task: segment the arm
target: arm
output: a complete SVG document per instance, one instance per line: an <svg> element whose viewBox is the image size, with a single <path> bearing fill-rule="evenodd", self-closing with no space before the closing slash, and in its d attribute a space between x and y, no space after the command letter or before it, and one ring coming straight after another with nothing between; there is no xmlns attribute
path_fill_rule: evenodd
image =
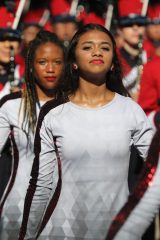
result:
<svg viewBox="0 0 160 240"><path fill-rule="evenodd" d="M128 240L128 239L132 240L136 240L141 238L145 231L152 221L160 206L160 160L159 156L160 142L160 130L158 130L153 139L149 151L149 153L139 180L134 189L130 195L126 203L115 218L111 225L110 229L107 236L106 240Z"/></svg>
<svg viewBox="0 0 160 240"><path fill-rule="evenodd" d="M157 106L158 95L157 90L158 92L157 86L155 82L155 73L156 72L152 71L151 64L149 63L144 66L143 73L141 79L140 91L139 96L138 102L143 109L147 115L153 111L157 110L158 104Z"/></svg>
<svg viewBox="0 0 160 240"><path fill-rule="evenodd" d="M147 156L148 151L153 135L154 132L151 124L146 115L140 106L134 102L132 102L132 106L133 117L132 121L134 125L134 130L132 131L132 135L133 145L135 146L139 153L142 158L145 159Z"/></svg>
<svg viewBox="0 0 160 240"><path fill-rule="evenodd" d="M37 239L38 236L43 229L53 211L55 207L59 197L61 184L60 173L60 169L56 152L56 147L54 139L52 133L50 124L54 122L54 116L51 120L49 113L44 119L43 111L41 111L38 122L37 127L35 138L35 157L33 165L31 174L31 178L28 190L26 196L24 206L24 210L22 223L19 238L19 240L26 239Z"/></svg>
<svg viewBox="0 0 160 240"><path fill-rule="evenodd" d="M139 99L139 103L146 113L148 117L151 122L154 129L156 130L156 125L160 123L160 115L158 111L159 111L159 86L160 88L159 81L159 72L158 74L159 66L157 65L157 61L152 61L145 65L141 81L141 85Z"/></svg>
<svg viewBox="0 0 160 240"><path fill-rule="evenodd" d="M11 108L12 104L12 103L9 102L15 100L13 99L21 98L22 94L21 92L17 92L15 93L9 94L5 96L1 99L0 100L0 155L2 151L6 142L11 131L12 126L11 125L11 117L9 117L10 112L10 108L11 109L13 109L13 107Z"/></svg>
<svg viewBox="0 0 160 240"><path fill-rule="evenodd" d="M10 142L8 138L11 130L10 129L10 125L9 121L7 117L7 113L4 106L1 106L0 111L0 215L6 198L5 190L7 185L7 183L9 180L9 173L8 168L9 170L11 166L10 164L11 162L9 156L11 156L10 147Z"/></svg>
<svg viewBox="0 0 160 240"><path fill-rule="evenodd" d="M5 105L5 104L1 106L0 109L0 156L9 136L11 130L10 125L10 123L7 115L7 111Z"/></svg>

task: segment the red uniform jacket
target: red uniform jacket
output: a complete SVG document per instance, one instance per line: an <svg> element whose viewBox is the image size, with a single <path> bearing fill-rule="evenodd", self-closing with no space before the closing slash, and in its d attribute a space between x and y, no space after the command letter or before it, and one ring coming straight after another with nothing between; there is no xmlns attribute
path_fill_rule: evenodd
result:
<svg viewBox="0 0 160 240"><path fill-rule="evenodd" d="M155 53L156 49L154 45L149 39L145 39L143 45L143 47L147 54L147 61L148 61L152 60L155 55Z"/></svg>
<svg viewBox="0 0 160 240"><path fill-rule="evenodd" d="M159 111L160 109L160 56L156 56L153 60L144 65L143 73L142 75L141 82L141 86L139 98L139 103L146 113L147 114L149 114L154 111Z"/></svg>

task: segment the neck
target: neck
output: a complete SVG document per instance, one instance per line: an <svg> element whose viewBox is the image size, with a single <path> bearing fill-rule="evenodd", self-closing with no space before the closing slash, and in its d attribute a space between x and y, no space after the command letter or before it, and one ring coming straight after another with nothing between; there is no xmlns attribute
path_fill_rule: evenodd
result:
<svg viewBox="0 0 160 240"><path fill-rule="evenodd" d="M81 79L78 90L75 93L75 94L70 97L70 100L79 105L81 105L87 107L96 107L104 105L112 99L114 95L114 93L110 91L110 90L106 88L106 83L104 83L99 86L96 85L92 83Z"/></svg>
<svg viewBox="0 0 160 240"><path fill-rule="evenodd" d="M48 101L54 99L55 95L55 90L54 89L48 90L40 88L37 84L36 86L36 89L38 97L39 100L47 102L45 101Z"/></svg>
<svg viewBox="0 0 160 240"><path fill-rule="evenodd" d="M138 56L139 52L139 50L133 46L129 44L126 42L125 42L123 46L124 48L130 55L134 56Z"/></svg>
<svg viewBox="0 0 160 240"><path fill-rule="evenodd" d="M0 75L3 75L7 73L9 69L9 65L5 65L0 62Z"/></svg>

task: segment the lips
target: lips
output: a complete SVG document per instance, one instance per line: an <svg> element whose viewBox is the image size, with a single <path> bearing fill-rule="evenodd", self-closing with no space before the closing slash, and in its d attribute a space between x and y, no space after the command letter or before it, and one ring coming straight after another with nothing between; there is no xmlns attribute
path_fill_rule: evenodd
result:
<svg viewBox="0 0 160 240"><path fill-rule="evenodd" d="M94 59L91 61L89 62L93 64L98 64L99 65L104 63L105 62L101 59Z"/></svg>
<svg viewBox="0 0 160 240"><path fill-rule="evenodd" d="M46 79L46 80L50 82L54 82L57 78L54 76L48 76L44 78Z"/></svg>

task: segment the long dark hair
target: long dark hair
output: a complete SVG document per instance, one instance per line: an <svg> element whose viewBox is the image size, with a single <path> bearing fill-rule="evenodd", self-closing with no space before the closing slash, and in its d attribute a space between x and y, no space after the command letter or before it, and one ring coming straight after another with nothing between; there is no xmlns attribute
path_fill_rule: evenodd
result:
<svg viewBox="0 0 160 240"><path fill-rule="evenodd" d="M123 85L122 80L122 73L120 64L117 56L116 49L116 44L114 39L111 33L104 27L98 24L87 24L82 27L78 30L74 36L71 41L68 49L67 60L65 76L64 83L64 89L67 93L69 95L74 94L77 89L79 85L79 74L77 70L73 69L73 63L75 63L75 49L81 36L85 33L92 30L98 30L107 34L110 38L112 42L113 46L113 58L112 63L114 67L112 71L110 69L108 73L107 72L106 80L106 84L107 88L122 95L127 96L128 96L128 92L127 91Z"/></svg>
<svg viewBox="0 0 160 240"><path fill-rule="evenodd" d="M37 120L37 105L40 107L39 101L36 89L34 71L34 60L36 51L39 47L40 46L48 42L50 42L56 45L61 48L63 52L65 58L65 49L63 45L56 35L55 34L48 31L42 30L37 34L37 35L35 39L31 41L28 47L25 62L26 69L25 70L25 83L26 85L23 96L24 101L23 114L23 122L22 127L27 133L31 130L33 132L34 132ZM59 87L55 88L55 98L58 92L59 94L60 92ZM26 131L26 125L28 129Z"/></svg>

